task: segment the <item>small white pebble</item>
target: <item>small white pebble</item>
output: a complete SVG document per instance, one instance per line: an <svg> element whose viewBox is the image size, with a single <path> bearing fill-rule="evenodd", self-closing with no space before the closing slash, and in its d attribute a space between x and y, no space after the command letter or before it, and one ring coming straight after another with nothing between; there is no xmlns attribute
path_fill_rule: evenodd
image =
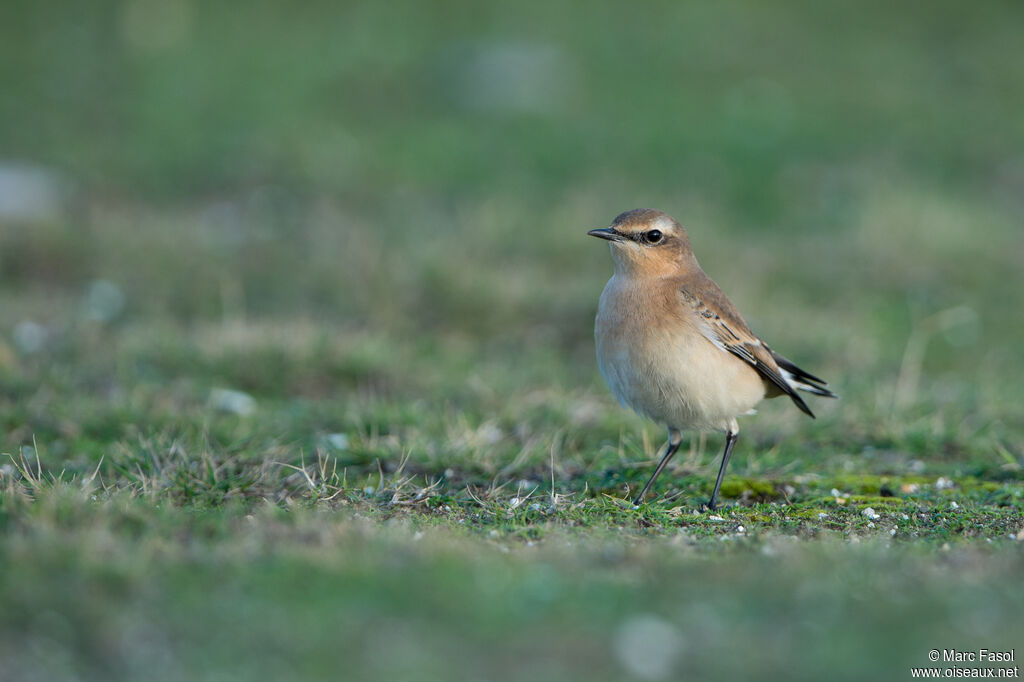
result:
<svg viewBox="0 0 1024 682"><path fill-rule="evenodd" d="M116 318L123 310L125 303L125 294L115 283L105 280L96 280L89 287L86 298L85 307L86 316L96 321L103 322L108 322Z"/></svg>
<svg viewBox="0 0 1024 682"><path fill-rule="evenodd" d="M679 628L671 622L654 615L641 613L630 616L619 627L611 643L611 649L619 663L631 679L659 680L672 678L687 642Z"/></svg>
<svg viewBox="0 0 1024 682"><path fill-rule="evenodd" d="M940 490L954 488L955 484L952 480L944 477L941 477L936 480L935 487Z"/></svg>
<svg viewBox="0 0 1024 682"><path fill-rule="evenodd" d="M364 493L368 495L370 495L374 494L375 490L376 489L372 486L366 486L364 489Z"/></svg>
<svg viewBox="0 0 1024 682"><path fill-rule="evenodd" d="M874 522L873 521L869 521L867 525L869 529L870 528L874 528L875 526Z"/></svg>
<svg viewBox="0 0 1024 682"><path fill-rule="evenodd" d="M828 518L828 514L824 512L821 512L817 515L819 519L823 519Z"/></svg>
<svg viewBox="0 0 1024 682"><path fill-rule="evenodd" d="M522 502L522 499L518 497L512 497L509 503L510 508L513 509L517 508Z"/></svg>
<svg viewBox="0 0 1024 682"><path fill-rule="evenodd" d="M541 508L539 503L533 503L530 505L530 509L534 511L537 511Z"/></svg>
<svg viewBox="0 0 1024 682"><path fill-rule="evenodd" d="M953 501L950 504L950 508L953 510L955 510L959 508L959 506L957 502Z"/></svg>
<svg viewBox="0 0 1024 682"><path fill-rule="evenodd" d="M736 532L739 533L743 533L746 531L745 530L744 526L740 525L738 527L737 525Z"/></svg>
<svg viewBox="0 0 1024 682"><path fill-rule="evenodd" d="M209 403L212 408L218 411L243 416L251 415L255 411L257 406L254 398L250 395L244 392L235 390L219 388L215 388L210 392Z"/></svg>
<svg viewBox="0 0 1024 682"><path fill-rule="evenodd" d="M489 445L493 445L499 442L504 436L502 430L496 425L492 423L485 423L477 430L477 434L483 442Z"/></svg>
<svg viewBox="0 0 1024 682"><path fill-rule="evenodd" d="M335 449L344 451L349 449L349 439L347 435L343 433L330 433L325 438L326 443Z"/></svg>
<svg viewBox="0 0 1024 682"><path fill-rule="evenodd" d="M871 520L875 520L880 518L880 516L873 508L869 507L863 510L861 514Z"/></svg>
<svg viewBox="0 0 1024 682"><path fill-rule="evenodd" d="M901 519L904 520L909 520L909 516L906 514L901 514Z"/></svg>
<svg viewBox="0 0 1024 682"><path fill-rule="evenodd" d="M890 536L894 536L897 534L898 528L899 527L894 527L889 531Z"/></svg>
<svg viewBox="0 0 1024 682"><path fill-rule="evenodd" d="M23 353L28 354L34 353L38 351L45 345L49 331L41 325L30 320L19 322L13 332L13 340L16 348Z"/></svg>
<svg viewBox="0 0 1024 682"><path fill-rule="evenodd" d="M706 518L711 521L724 521L724 520L721 516L715 515L711 515Z"/></svg>
<svg viewBox="0 0 1024 682"><path fill-rule="evenodd" d="M831 496L836 497L840 497L841 493L838 489L834 488L830 491Z"/></svg>
<svg viewBox="0 0 1024 682"><path fill-rule="evenodd" d="M445 510L443 511L449 512L451 511L451 507L449 505L445 505L443 509Z"/></svg>

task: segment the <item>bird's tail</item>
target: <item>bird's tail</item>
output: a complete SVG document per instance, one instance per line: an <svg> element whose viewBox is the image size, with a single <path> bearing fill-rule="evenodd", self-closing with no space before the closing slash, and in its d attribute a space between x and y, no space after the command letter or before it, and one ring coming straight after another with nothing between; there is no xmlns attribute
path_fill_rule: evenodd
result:
<svg viewBox="0 0 1024 682"><path fill-rule="evenodd" d="M838 398L838 396L827 388L827 382L801 369L787 359L772 351L772 355L779 367L786 381L794 388L820 396L831 398Z"/></svg>

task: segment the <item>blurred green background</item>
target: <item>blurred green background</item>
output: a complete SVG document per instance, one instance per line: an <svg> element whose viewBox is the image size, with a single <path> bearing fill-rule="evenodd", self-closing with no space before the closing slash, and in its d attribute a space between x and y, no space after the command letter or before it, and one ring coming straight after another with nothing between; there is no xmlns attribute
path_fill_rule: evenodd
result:
<svg viewBox="0 0 1024 682"><path fill-rule="evenodd" d="M1019 3L611 2L197 2L189 0L2 4L0 12L0 450L0 584L0 679L161 679L644 679L744 677L763 679L906 679L930 648L1019 645L1022 553L1024 202L1024 8ZM720 523L690 513L709 491L720 439L698 439L659 485L660 501L636 513L617 504L645 480L664 435L608 398L593 361L593 313L611 267L606 247L584 233L639 205L664 209L686 225L701 263L771 346L832 383L843 401L817 405L814 423L780 402L747 421L723 493L735 504Z"/></svg>

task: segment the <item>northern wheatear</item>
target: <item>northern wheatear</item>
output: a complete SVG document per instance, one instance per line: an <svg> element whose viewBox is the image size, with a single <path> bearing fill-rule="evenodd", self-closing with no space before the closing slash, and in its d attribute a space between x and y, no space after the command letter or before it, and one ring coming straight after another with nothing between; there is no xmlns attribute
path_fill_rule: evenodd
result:
<svg viewBox="0 0 1024 682"><path fill-rule="evenodd" d="M679 447L684 429L724 431L726 440L723 457L708 507L713 510L738 432L737 416L749 414L760 400L785 394L807 415L815 417L795 389L835 399L824 381L804 371L774 351L752 333L728 298L701 268L692 251L686 231L676 220L659 210L637 209L620 214L608 228L591 230L587 234L610 241L614 273L601 294L595 326L596 349L600 371L608 387L621 404L668 427L667 451L634 503L638 505Z"/></svg>

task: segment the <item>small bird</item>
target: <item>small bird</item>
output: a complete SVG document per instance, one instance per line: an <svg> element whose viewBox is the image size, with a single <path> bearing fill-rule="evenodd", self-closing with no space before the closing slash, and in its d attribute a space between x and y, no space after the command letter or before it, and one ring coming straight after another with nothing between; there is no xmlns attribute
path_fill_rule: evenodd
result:
<svg viewBox="0 0 1024 682"><path fill-rule="evenodd" d="M652 485L681 445L683 429L725 432L725 449L708 508L714 511L723 477L738 434L737 417L753 413L753 407L763 399L787 395L803 413L815 417L796 389L836 399L823 381L779 355L753 334L728 298L698 264L683 225L662 211L642 208L620 213L609 227L591 230L586 234L609 241L615 271L601 294L595 325L596 352L600 371L613 396L624 406L668 427L667 451L633 504L640 505Z"/></svg>

